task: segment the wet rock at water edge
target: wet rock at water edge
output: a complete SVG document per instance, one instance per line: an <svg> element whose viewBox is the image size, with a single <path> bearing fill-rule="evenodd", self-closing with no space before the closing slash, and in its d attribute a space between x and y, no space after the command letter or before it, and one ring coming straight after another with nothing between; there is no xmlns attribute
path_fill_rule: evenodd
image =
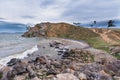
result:
<svg viewBox="0 0 120 80"><path fill-rule="evenodd" d="M12 66L16 64L21 62L21 60L16 58L14 58L10 60L7 64L7 66Z"/></svg>

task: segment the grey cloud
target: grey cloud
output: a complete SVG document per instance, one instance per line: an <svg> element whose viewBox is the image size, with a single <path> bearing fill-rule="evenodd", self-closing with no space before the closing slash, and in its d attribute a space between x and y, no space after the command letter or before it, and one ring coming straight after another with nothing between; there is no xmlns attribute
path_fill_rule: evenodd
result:
<svg viewBox="0 0 120 80"><path fill-rule="evenodd" d="M0 17L0 20L5 20L5 18Z"/></svg>
<svg viewBox="0 0 120 80"><path fill-rule="evenodd" d="M4 17L10 19L8 20L17 21L17 20L20 21L29 23L35 22L42 21L46 20L45 21L49 20L48 21L82 21L96 20L97 19L101 20L105 18L110 18L119 17L120 15L120 4L119 6L120 0L36 0L38 1L34 0L1 0L0 5L0 13L1 17ZM4 5L8 5L7 6L5 9Z"/></svg>
<svg viewBox="0 0 120 80"><path fill-rule="evenodd" d="M32 19L37 18L35 16L25 15L24 15L20 17L27 19Z"/></svg>
<svg viewBox="0 0 120 80"><path fill-rule="evenodd" d="M66 10L63 14L62 16L65 17L75 20L85 20L96 19L111 18L117 16L117 13L119 13L119 7L120 9L119 3L114 0L109 1L107 0L91 0L88 2L86 2L82 4L79 3L80 1L77 2L77 5L73 3L72 7L70 9L69 7L71 6L68 6Z"/></svg>

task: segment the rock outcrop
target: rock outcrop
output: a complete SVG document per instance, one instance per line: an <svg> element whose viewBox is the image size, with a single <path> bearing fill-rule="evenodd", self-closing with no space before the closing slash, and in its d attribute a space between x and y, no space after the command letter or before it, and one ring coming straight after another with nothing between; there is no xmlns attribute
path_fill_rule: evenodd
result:
<svg viewBox="0 0 120 80"><path fill-rule="evenodd" d="M48 42L47 46L58 51L58 53L61 53L61 58L58 59L46 56L37 55L37 56L32 59L32 58L27 60L27 61L24 59L17 59L15 58L10 60L8 63L9 64L8 67L4 67L4 68L0 70L0 76L0 80L110 80L117 79L119 80L120 72L120 60L119 60L112 58L110 59L114 59L110 61L107 57L104 61L103 59L99 60L102 62L98 62L95 58L96 58L96 56L86 49L70 48L66 48L65 46L65 42L63 43L60 41L53 41L49 43ZM29 55L29 57L33 56L34 55ZM110 55L109 53L108 55ZM60 50L62 51L59 51Z"/></svg>

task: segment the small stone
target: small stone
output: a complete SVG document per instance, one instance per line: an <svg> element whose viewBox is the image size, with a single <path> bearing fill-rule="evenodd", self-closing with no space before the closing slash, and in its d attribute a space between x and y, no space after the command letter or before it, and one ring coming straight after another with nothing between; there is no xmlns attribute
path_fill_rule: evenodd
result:
<svg viewBox="0 0 120 80"><path fill-rule="evenodd" d="M48 75L47 78L53 78L55 76L53 75Z"/></svg>
<svg viewBox="0 0 120 80"><path fill-rule="evenodd" d="M55 80L79 80L77 77L70 73L64 73L63 74L59 74L55 77L58 77L53 79Z"/></svg>
<svg viewBox="0 0 120 80"><path fill-rule="evenodd" d="M50 64L54 65L55 68L61 68L62 66L59 62L55 61Z"/></svg>
<svg viewBox="0 0 120 80"><path fill-rule="evenodd" d="M45 74L48 75L56 75L57 73L55 70L51 69Z"/></svg>
<svg viewBox="0 0 120 80"><path fill-rule="evenodd" d="M117 76L112 77L116 80L120 80L120 77L118 76Z"/></svg>
<svg viewBox="0 0 120 80"><path fill-rule="evenodd" d="M62 72L65 73L69 73L74 74L75 72L75 71L69 68L66 69Z"/></svg>
<svg viewBox="0 0 120 80"><path fill-rule="evenodd" d="M42 80L38 78L39 77L35 77L29 80Z"/></svg>

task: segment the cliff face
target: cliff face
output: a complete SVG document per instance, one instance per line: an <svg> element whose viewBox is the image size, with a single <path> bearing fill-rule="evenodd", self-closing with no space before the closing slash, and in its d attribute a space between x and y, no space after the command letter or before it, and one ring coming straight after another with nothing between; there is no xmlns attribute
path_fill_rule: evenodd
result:
<svg viewBox="0 0 120 80"><path fill-rule="evenodd" d="M88 28L77 27L73 25L65 23L39 23L41 24L36 24L34 27L30 28L31 29L22 35L25 37L37 37L41 36L54 37L69 38L76 39L80 39L84 40L90 37L95 37L99 36L99 35L91 30L87 29Z"/></svg>

